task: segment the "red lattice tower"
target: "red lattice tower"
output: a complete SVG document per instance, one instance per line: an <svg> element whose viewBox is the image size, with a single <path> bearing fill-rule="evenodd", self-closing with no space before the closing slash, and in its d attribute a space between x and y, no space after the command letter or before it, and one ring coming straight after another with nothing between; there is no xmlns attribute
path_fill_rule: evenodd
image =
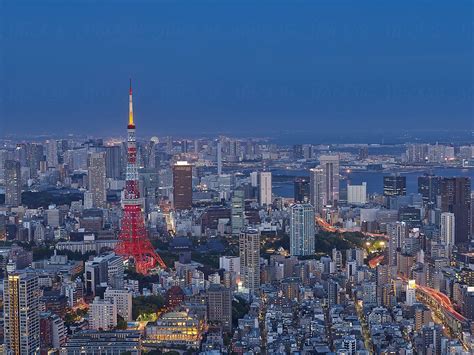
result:
<svg viewBox="0 0 474 355"><path fill-rule="evenodd" d="M119 242L114 251L125 258L134 260L136 271L142 274L148 274L149 270L153 268L158 264L163 268L167 268L162 259L155 251L150 241L147 237L143 212L142 211L143 201L140 197L139 190L138 168L136 159L137 155L137 150L135 132L135 126L133 118L132 88L130 82L129 103L129 115L127 147L126 185L122 202L123 208L123 213L119 238Z"/></svg>

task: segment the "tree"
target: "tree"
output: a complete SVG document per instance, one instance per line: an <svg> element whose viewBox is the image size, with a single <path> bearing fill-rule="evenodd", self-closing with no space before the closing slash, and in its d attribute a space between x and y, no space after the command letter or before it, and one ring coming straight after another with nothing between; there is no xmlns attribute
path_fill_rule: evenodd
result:
<svg viewBox="0 0 474 355"><path fill-rule="evenodd" d="M132 303L132 315L133 319L137 319L141 315L156 314L164 304L164 300L162 296L157 295L155 296L141 296L133 298Z"/></svg>
<svg viewBox="0 0 474 355"><path fill-rule="evenodd" d="M127 323L122 316L118 315L117 316L117 324L116 329L119 330L126 330L127 328Z"/></svg>
<svg viewBox="0 0 474 355"><path fill-rule="evenodd" d="M248 313L250 308L249 305L243 298L236 296L234 300L232 302L232 322L235 327L238 323L238 319L242 318Z"/></svg>

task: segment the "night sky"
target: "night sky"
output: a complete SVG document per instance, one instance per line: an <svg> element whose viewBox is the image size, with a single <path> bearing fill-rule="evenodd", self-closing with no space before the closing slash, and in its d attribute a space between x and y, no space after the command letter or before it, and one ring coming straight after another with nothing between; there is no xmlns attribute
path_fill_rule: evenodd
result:
<svg viewBox="0 0 474 355"><path fill-rule="evenodd" d="M133 78L136 123L138 135L188 135L221 133L239 135L314 135L382 133L387 134L407 130L470 130L474 128L473 107L473 1L364 0L210 1L131 1L78 1L0 0L0 134L72 133L98 135L124 134L127 120L129 76Z"/></svg>

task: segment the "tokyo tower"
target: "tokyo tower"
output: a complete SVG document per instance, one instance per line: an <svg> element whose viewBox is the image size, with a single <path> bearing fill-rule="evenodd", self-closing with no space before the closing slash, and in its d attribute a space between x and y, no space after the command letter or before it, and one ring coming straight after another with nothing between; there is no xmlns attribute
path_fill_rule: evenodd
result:
<svg viewBox="0 0 474 355"><path fill-rule="evenodd" d="M122 201L123 211L119 241L114 251L126 259L133 259L137 273L146 274L158 264L161 268L167 268L162 259L155 251L147 235L144 218L142 210L143 201L140 197L139 190L138 168L136 159L137 155L137 149L133 113L132 90L131 82L130 80L129 101L129 122L127 128L128 133L127 144L126 183L124 193L124 197Z"/></svg>

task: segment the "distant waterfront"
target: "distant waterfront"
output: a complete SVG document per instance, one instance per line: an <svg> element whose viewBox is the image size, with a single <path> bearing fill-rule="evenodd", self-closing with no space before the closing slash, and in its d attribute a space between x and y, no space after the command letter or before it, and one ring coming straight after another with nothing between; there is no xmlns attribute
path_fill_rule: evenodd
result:
<svg viewBox="0 0 474 355"><path fill-rule="evenodd" d="M360 184L365 181L367 184L367 190L369 194L376 193L382 193L383 189L383 176L390 175L390 172L377 172L358 171L349 173L342 173L341 185L341 189L346 189L348 180L353 184ZM418 187L417 178L426 173L431 173L438 176L447 177L466 176L474 180L474 168L467 169L455 168L437 168L433 169L427 169L423 171L407 172L400 173L400 175L407 177L407 193L417 193ZM284 197L293 197L294 190L293 183L294 177L301 176L305 176L309 177L309 172L306 170L288 170L278 169L272 171L273 175L280 177L273 182L273 190L276 195ZM471 189L474 189L472 182ZM289 179L285 179L286 175Z"/></svg>

